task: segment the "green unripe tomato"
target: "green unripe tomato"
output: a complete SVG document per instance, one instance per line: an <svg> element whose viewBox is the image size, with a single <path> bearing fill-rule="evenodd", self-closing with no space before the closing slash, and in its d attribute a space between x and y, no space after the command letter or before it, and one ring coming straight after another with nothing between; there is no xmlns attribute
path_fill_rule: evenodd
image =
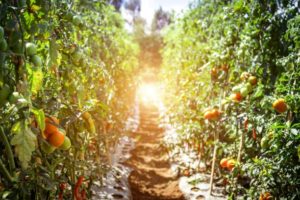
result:
<svg viewBox="0 0 300 200"><path fill-rule="evenodd" d="M32 56L36 54L37 53L37 49L35 44L31 43L26 43L25 47L26 45L26 51L27 55Z"/></svg>
<svg viewBox="0 0 300 200"><path fill-rule="evenodd" d="M4 31L3 27L0 26L0 40L4 38Z"/></svg>
<svg viewBox="0 0 300 200"><path fill-rule="evenodd" d="M33 55L31 58L32 63L37 67L40 67L42 64L42 62L41 58L37 55Z"/></svg>
<svg viewBox="0 0 300 200"><path fill-rule="evenodd" d="M80 16L76 15L74 17L73 15L72 22L75 26L80 26L82 23L82 18Z"/></svg>
<svg viewBox="0 0 300 200"><path fill-rule="evenodd" d="M251 83L246 83L245 87L247 88L249 94L250 93L253 91L253 85L252 87Z"/></svg>
<svg viewBox="0 0 300 200"><path fill-rule="evenodd" d="M269 146L269 140L268 136L264 136L261 140L261 144L260 142L262 148L265 149L267 149Z"/></svg>
<svg viewBox="0 0 300 200"><path fill-rule="evenodd" d="M7 99L8 98L11 91L9 86L7 84L3 84L5 85L1 88L0 93L0 107L4 105Z"/></svg>
<svg viewBox="0 0 300 200"><path fill-rule="evenodd" d="M241 86L242 85L236 85L238 86L234 86L232 89L233 92L235 93L240 92Z"/></svg>
<svg viewBox="0 0 300 200"><path fill-rule="evenodd" d="M6 51L8 46L8 45L5 39L3 37L0 41L0 51Z"/></svg>
<svg viewBox="0 0 300 200"><path fill-rule="evenodd" d="M57 148L53 146L46 141L42 141L41 144L41 148L44 153L48 154L53 153L56 149Z"/></svg>
<svg viewBox="0 0 300 200"><path fill-rule="evenodd" d="M241 88L240 91L241 95L244 97L246 97L249 93L248 88L247 90L246 86L245 86Z"/></svg>
<svg viewBox="0 0 300 200"><path fill-rule="evenodd" d="M66 136L65 137L64 142L60 147L60 149L64 150L68 150L71 146L71 142L69 138Z"/></svg>

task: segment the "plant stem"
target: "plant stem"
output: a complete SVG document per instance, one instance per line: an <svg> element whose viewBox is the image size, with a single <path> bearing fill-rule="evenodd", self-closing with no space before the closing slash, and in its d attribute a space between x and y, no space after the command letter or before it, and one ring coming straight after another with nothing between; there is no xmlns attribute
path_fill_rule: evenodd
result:
<svg viewBox="0 0 300 200"><path fill-rule="evenodd" d="M0 171L4 178L11 183L14 181L13 177L12 177L7 169L1 159L0 160Z"/></svg>
<svg viewBox="0 0 300 200"><path fill-rule="evenodd" d="M8 159L10 171L12 173L14 173L15 169L15 167L14 156L10 145L2 127L0 127L0 138L4 143Z"/></svg>
<svg viewBox="0 0 300 200"><path fill-rule="evenodd" d="M243 147L245 136L245 130L244 132L243 130L241 135L239 148L237 160L239 163L241 160L241 155Z"/></svg>

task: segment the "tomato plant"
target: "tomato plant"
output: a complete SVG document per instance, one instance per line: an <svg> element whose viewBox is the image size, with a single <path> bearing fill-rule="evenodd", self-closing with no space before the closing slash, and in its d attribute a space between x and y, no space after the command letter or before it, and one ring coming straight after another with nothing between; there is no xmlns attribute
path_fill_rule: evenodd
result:
<svg viewBox="0 0 300 200"><path fill-rule="evenodd" d="M299 91L300 77L299 64L299 28L300 23L298 3L294 1L211 1L205 0L192 3L190 9L179 19L170 25L164 35L165 46L162 51L163 63L161 76L165 82L167 92L165 103L168 107L168 113L172 113L169 117L184 141L196 141L201 148L196 149L201 160L208 166L211 171L215 170L215 176L228 180L230 184L224 184L229 198L233 199L240 195L253 199L268 199L272 198L295 199L300 198L299 187L300 162L297 154L300 143L299 130L299 104L300 100ZM209 121L204 119L214 119L213 115L206 108L219 107L222 114L217 121ZM219 163L216 168L228 168L231 170L214 169L212 163L213 157Z"/></svg>
<svg viewBox="0 0 300 200"><path fill-rule="evenodd" d="M90 180L96 178L101 179L106 171L99 162L109 164L108 145L115 142L133 103L133 93L135 82L132 77L137 69L137 63L138 47L124 27L124 21L121 17L107 1L83 1L79 0L71 1L47 1L37 0L17 1L8 0L0 2L0 126L1 138L0 145L1 149L0 164L0 199L48 199L63 198L70 199L74 196L73 192L76 188L79 175L83 175ZM103 126L107 121L117 124L109 134L104 134L107 127ZM90 192L86 188L81 191L82 200L91 196ZM89 146L92 140L96 151L89 152ZM69 184L71 188L66 187L58 189L61 183Z"/></svg>

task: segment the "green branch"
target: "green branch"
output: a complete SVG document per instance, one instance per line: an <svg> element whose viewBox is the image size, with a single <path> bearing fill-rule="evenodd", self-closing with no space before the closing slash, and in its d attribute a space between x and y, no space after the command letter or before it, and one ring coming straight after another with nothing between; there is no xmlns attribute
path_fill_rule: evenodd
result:
<svg viewBox="0 0 300 200"><path fill-rule="evenodd" d="M0 137L1 141L3 141L7 155L9 164L10 172L13 173L14 173L15 167L14 156L12 151L11 146L8 140L2 127L0 127Z"/></svg>
<svg viewBox="0 0 300 200"><path fill-rule="evenodd" d="M7 169L1 159L0 160L0 172L6 180L10 182L11 184L14 180L13 177L12 177Z"/></svg>

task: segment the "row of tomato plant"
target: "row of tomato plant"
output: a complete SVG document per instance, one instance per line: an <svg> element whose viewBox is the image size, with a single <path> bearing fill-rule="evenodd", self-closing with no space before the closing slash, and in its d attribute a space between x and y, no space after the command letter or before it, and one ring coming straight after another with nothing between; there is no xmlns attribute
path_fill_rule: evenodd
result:
<svg viewBox="0 0 300 200"><path fill-rule="evenodd" d="M299 129L300 123L299 105L300 99L299 91L300 79L300 42L299 37L300 29L299 2L282 0L274 1L252 1L234 0L228 1L218 0L214 1L204 0L192 3L190 9L167 29L164 36L165 47L162 51L163 60L162 75L166 81L166 105L168 105L170 120L177 128L180 135L182 145L187 145L196 150L201 160L208 166L207 172L212 172L211 163L215 161L215 176L221 178L229 198L233 199L239 196L254 199L298 199L300 195L300 133Z"/></svg>
<svg viewBox="0 0 300 200"><path fill-rule="evenodd" d="M109 152L110 148L116 141L132 104L134 83L132 77L136 69L138 48L124 28L121 16L105 1L77 0L51 1L37 0L6 0L0 2L0 139L0 199L73 199L81 200L90 198L91 194L90 188L94 180L100 181L109 168L110 160Z"/></svg>

